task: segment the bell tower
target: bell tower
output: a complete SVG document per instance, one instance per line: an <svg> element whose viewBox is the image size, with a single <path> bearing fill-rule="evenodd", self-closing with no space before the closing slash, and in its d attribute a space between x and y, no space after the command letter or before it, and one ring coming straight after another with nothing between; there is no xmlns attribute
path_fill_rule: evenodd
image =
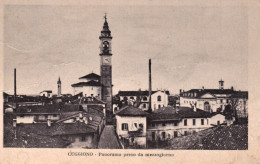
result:
<svg viewBox="0 0 260 164"><path fill-rule="evenodd" d="M111 112L112 112L112 66L111 59L112 55L111 48L111 41L112 39L111 32L108 25L106 14L105 14L104 18L105 20L101 34L99 38L100 40L100 66L101 83L102 87L101 94L101 98L105 103L106 101L106 109Z"/></svg>
<svg viewBox="0 0 260 164"><path fill-rule="evenodd" d="M61 96L61 83L60 76L57 82L58 88L57 96L59 96L57 97Z"/></svg>

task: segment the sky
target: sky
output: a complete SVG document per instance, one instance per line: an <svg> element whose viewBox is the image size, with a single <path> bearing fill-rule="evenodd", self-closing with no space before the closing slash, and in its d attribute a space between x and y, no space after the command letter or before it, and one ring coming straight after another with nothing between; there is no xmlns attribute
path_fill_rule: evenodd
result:
<svg viewBox="0 0 260 164"><path fill-rule="evenodd" d="M152 89L167 89L172 93L179 93L179 89L189 90L195 88L218 88L218 81L222 78L225 82L225 89L233 86L237 90L248 90L248 42L247 9L242 7L227 7L149 6L36 6L7 5L4 10L4 91L13 95L13 70L17 68L17 94L37 94L44 90L52 90L55 95L57 91L57 82L59 75L62 82L62 93L74 93L71 84L78 82L80 77L92 72L100 74L99 37L104 21L104 13L106 12L109 26L113 37L112 42L112 71L113 95L120 90L148 90L148 59L152 60Z"/></svg>

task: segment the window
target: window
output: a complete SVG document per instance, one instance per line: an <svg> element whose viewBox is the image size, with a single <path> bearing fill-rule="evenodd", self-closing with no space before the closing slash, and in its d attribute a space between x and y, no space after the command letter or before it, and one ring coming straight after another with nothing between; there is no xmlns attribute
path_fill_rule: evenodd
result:
<svg viewBox="0 0 260 164"><path fill-rule="evenodd" d="M152 123L151 126L154 127L155 127L155 123Z"/></svg>
<svg viewBox="0 0 260 164"><path fill-rule="evenodd" d="M146 108L146 104L143 104L143 108Z"/></svg>
<svg viewBox="0 0 260 164"><path fill-rule="evenodd" d="M86 141L86 136L84 135L81 136L81 141Z"/></svg>
<svg viewBox="0 0 260 164"><path fill-rule="evenodd" d="M207 124L208 126L208 122L209 122L207 118Z"/></svg>
<svg viewBox="0 0 260 164"><path fill-rule="evenodd" d="M166 133L164 132L162 132L162 139L164 140L166 136Z"/></svg>
<svg viewBox="0 0 260 164"><path fill-rule="evenodd" d="M147 101L147 97L143 97L143 101Z"/></svg>
<svg viewBox="0 0 260 164"><path fill-rule="evenodd" d="M128 124L126 123L122 123L122 129L123 131L127 131L128 129Z"/></svg>
<svg viewBox="0 0 260 164"><path fill-rule="evenodd" d="M204 119L201 119L201 125L204 125Z"/></svg>
<svg viewBox="0 0 260 164"><path fill-rule="evenodd" d="M227 98L226 102L228 103L229 101Z"/></svg>
<svg viewBox="0 0 260 164"><path fill-rule="evenodd" d="M130 99L134 100L134 98L135 97L131 96Z"/></svg>
<svg viewBox="0 0 260 164"><path fill-rule="evenodd" d="M128 98L126 97L124 97L124 101L127 101Z"/></svg>
<svg viewBox="0 0 260 164"><path fill-rule="evenodd" d="M185 119L184 122L184 126L187 126L187 119Z"/></svg>
<svg viewBox="0 0 260 164"><path fill-rule="evenodd" d="M187 131L184 131L184 135L188 135Z"/></svg>
<svg viewBox="0 0 260 164"><path fill-rule="evenodd" d="M220 103L223 103L223 101L224 100L220 99Z"/></svg>
<svg viewBox="0 0 260 164"><path fill-rule="evenodd" d="M46 120L45 115L41 115L37 118L40 120L45 120L45 118Z"/></svg>
<svg viewBox="0 0 260 164"><path fill-rule="evenodd" d="M152 132L152 141L155 141L155 132Z"/></svg>
<svg viewBox="0 0 260 164"><path fill-rule="evenodd" d="M178 137L178 135L177 131L174 131L174 137Z"/></svg>
<svg viewBox="0 0 260 164"><path fill-rule="evenodd" d="M174 122L174 126L178 126L178 123L176 122Z"/></svg>
<svg viewBox="0 0 260 164"><path fill-rule="evenodd" d="M162 107L161 106L159 103L158 108L158 109Z"/></svg>
<svg viewBox="0 0 260 164"><path fill-rule="evenodd" d="M166 126L166 124L164 123L162 123L162 126Z"/></svg>
<svg viewBox="0 0 260 164"><path fill-rule="evenodd" d="M93 94L91 94L91 97L93 97Z"/></svg>
<svg viewBox="0 0 260 164"><path fill-rule="evenodd" d="M193 119L193 124L195 127L196 123L196 119Z"/></svg>
<svg viewBox="0 0 260 164"><path fill-rule="evenodd" d="M154 104L154 109L156 109L156 104Z"/></svg>
<svg viewBox="0 0 260 164"><path fill-rule="evenodd" d="M161 101L161 97L160 94L157 98L157 101Z"/></svg>
<svg viewBox="0 0 260 164"><path fill-rule="evenodd" d="M220 125L220 121L217 121L217 125Z"/></svg>
<svg viewBox="0 0 260 164"><path fill-rule="evenodd" d="M143 129L143 124L139 124L139 128L142 129Z"/></svg>

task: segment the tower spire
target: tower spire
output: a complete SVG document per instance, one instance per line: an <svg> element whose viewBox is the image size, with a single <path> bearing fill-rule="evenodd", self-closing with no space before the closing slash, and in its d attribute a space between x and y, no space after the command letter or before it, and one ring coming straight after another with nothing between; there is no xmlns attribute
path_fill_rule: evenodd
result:
<svg viewBox="0 0 260 164"><path fill-rule="evenodd" d="M100 39L103 38L112 38L111 35L111 31L109 30L109 26L107 20L107 14L106 12L104 16L105 22L104 20L103 28L101 32L101 36L99 37Z"/></svg>

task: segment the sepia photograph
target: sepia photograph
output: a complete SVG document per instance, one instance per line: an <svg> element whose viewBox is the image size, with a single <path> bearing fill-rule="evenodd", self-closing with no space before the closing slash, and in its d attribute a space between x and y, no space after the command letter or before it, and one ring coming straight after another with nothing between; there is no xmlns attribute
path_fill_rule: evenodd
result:
<svg viewBox="0 0 260 164"><path fill-rule="evenodd" d="M176 150L248 150L248 126L249 122L248 89L248 11L246 7L240 6L233 6L217 7L150 5L136 6L68 5L18 5L10 4L3 7L3 98L3 148L12 148L119 149Z"/></svg>

